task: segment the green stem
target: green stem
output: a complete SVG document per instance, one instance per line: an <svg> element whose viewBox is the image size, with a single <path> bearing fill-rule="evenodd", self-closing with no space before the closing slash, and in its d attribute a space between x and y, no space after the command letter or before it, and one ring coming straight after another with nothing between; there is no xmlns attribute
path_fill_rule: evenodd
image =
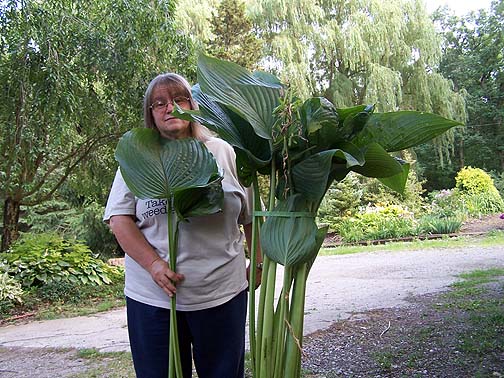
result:
<svg viewBox="0 0 504 378"><path fill-rule="evenodd" d="M257 316L257 326L256 349L255 373L252 377L260 377L260 369L261 353L262 341L264 318L264 314L265 300L267 288L269 284L267 275L268 269L269 271L270 260L267 256L263 256L263 274L261 283L259 300Z"/></svg>
<svg viewBox="0 0 504 378"><path fill-rule="evenodd" d="M250 247L250 264L249 273L250 277L249 288L249 344L251 355L252 372L254 377L255 364L256 362L256 339L255 316L255 297L256 275L256 268L257 246L258 230L260 226L260 217L254 215L252 223L252 238ZM257 178L257 173L255 173L253 179L253 207L254 211L261 211L260 195Z"/></svg>
<svg viewBox="0 0 504 378"><path fill-rule="evenodd" d="M177 319L176 312L176 295L173 295L170 300L171 304L170 315L170 329L169 352L169 378L183 378L181 364L178 337ZM173 225L174 212L173 201L173 197L170 197L167 202L168 232L169 254L169 263L170 269L174 272L176 272L176 264L178 240L178 227L179 223L178 219Z"/></svg>
<svg viewBox="0 0 504 378"><path fill-rule="evenodd" d="M274 308L274 294L277 264L269 259L267 274L268 287L265 296L263 315L264 317L263 328L261 338L260 371L260 378L273 377L272 372L273 366L271 358L272 356L272 347Z"/></svg>
<svg viewBox="0 0 504 378"><path fill-rule="evenodd" d="M274 367L275 377L281 377L283 374L283 364L285 352L285 347L286 331L289 314L290 291L292 283L292 267L286 266L284 269L284 275L283 286L279 302L277 309L278 313L278 322L275 327L276 333L274 350L275 368Z"/></svg>
<svg viewBox="0 0 504 378"><path fill-rule="evenodd" d="M253 378L266 377L269 371L266 367L266 370L262 368L267 365L267 361L268 355L263 355L263 348L269 348L264 338L266 326L266 321L271 322L273 317L273 297L267 309L266 300L266 296L274 295L276 270L276 263L270 260L267 255L263 252L263 271L260 291L257 320L256 354L255 374ZM269 193L268 209L271 210L275 207L276 169L275 159L273 157L271 164L270 182ZM274 268L275 272L270 280L270 266Z"/></svg>
<svg viewBox="0 0 504 378"><path fill-rule="evenodd" d="M292 177L292 170L288 147L287 136L284 135L283 146L284 152L286 155L286 160L287 166L285 170L285 173L287 177L286 188L291 192L289 193L294 193L294 187Z"/></svg>
<svg viewBox="0 0 504 378"><path fill-rule="evenodd" d="M295 275L290 314L289 321L289 331L287 335L286 351L284 361L285 369L285 373L284 377L293 378L300 377L301 354L303 333L304 313L306 288L306 284L308 273L308 264L305 263L297 267Z"/></svg>

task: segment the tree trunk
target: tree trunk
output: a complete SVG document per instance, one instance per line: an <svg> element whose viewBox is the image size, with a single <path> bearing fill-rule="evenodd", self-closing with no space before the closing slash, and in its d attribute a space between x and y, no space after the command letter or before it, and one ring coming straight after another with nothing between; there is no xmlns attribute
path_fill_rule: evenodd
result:
<svg viewBox="0 0 504 378"><path fill-rule="evenodd" d="M460 136L459 149L459 164L460 168L463 168L465 165L464 145L464 139L463 135Z"/></svg>
<svg viewBox="0 0 504 378"><path fill-rule="evenodd" d="M20 202L12 199L11 197L6 197L4 204L3 225L3 229L1 245L1 252L6 251L14 241L16 241L19 235L18 223L19 219L20 211Z"/></svg>

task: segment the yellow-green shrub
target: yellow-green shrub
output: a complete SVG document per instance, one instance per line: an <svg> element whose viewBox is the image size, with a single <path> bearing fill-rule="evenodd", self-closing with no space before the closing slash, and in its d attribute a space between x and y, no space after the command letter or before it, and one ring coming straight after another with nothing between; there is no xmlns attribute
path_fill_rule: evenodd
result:
<svg viewBox="0 0 504 378"><path fill-rule="evenodd" d="M457 194L464 203L467 210L470 215L475 216L494 213L504 210L504 201L495 186L491 176L482 169L469 167L465 167L460 170L455 179Z"/></svg>

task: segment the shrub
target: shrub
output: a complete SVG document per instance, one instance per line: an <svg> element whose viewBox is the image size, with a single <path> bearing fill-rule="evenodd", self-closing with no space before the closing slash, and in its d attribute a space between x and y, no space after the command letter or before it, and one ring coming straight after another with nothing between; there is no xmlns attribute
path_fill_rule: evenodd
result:
<svg viewBox="0 0 504 378"><path fill-rule="evenodd" d="M455 217L440 217L433 215L426 215L419 220L418 229L418 234L447 234L454 233L459 231L462 225L462 219Z"/></svg>
<svg viewBox="0 0 504 378"><path fill-rule="evenodd" d="M499 192L502 198L504 198L504 172L500 172L500 173L493 171L492 170L491 174L494 184L496 188Z"/></svg>
<svg viewBox="0 0 504 378"><path fill-rule="evenodd" d="M467 212L465 204L459 197L454 189L443 189L443 190L430 193L431 203L428 213L432 216L438 218L451 218L456 217L462 219L466 218Z"/></svg>
<svg viewBox="0 0 504 378"><path fill-rule="evenodd" d="M416 233L415 223L412 213L397 205L393 205L382 207L368 207L364 213L360 213L355 216L344 219L338 226L338 232L345 242L354 242L362 240L369 240L395 238L413 235Z"/></svg>
<svg viewBox="0 0 504 378"><path fill-rule="evenodd" d="M20 283L14 278L9 275L7 269L9 268L0 262L0 318L3 318L12 309L23 302L24 292Z"/></svg>
<svg viewBox="0 0 504 378"><path fill-rule="evenodd" d="M504 202L498 193L495 195L487 193L468 195L463 196L463 200L467 209L468 213L473 216L479 216L485 214L492 214L497 213L504 210Z"/></svg>
<svg viewBox="0 0 504 378"><path fill-rule="evenodd" d="M407 180L405 189L403 194L396 193L376 179L359 176L363 192L361 202L364 206L368 204L375 205L381 204L402 206L407 208L412 212L416 214L422 213L425 205L425 200L423 196L425 191L422 186L425 181L420 181L415 170L415 165L413 164L410 169ZM406 150L402 152L404 160L409 161L415 160Z"/></svg>
<svg viewBox="0 0 504 378"><path fill-rule="evenodd" d="M25 228L30 230L31 233L48 233L56 231L60 234L68 238L75 238L85 241L86 245L95 253L98 253L106 258L116 256L118 247L117 243L112 233L107 225L101 220L104 212L104 207L96 202L91 202L80 205L69 203L61 200L54 200L38 205L26 208L26 213L22 221L26 223Z"/></svg>
<svg viewBox="0 0 504 378"><path fill-rule="evenodd" d="M456 183L456 188L462 192L466 194L479 194L488 192L495 188L493 181L489 174L481 169L477 168L473 168L469 166L461 169L458 173L455 179Z"/></svg>
<svg viewBox="0 0 504 378"><path fill-rule="evenodd" d="M358 209L362 194L362 188L356 175L350 173L342 180L338 182L335 181L328 190L321 203L318 214L318 222L322 224L327 224L331 230L335 229L340 219L344 214L351 215Z"/></svg>
<svg viewBox="0 0 504 378"><path fill-rule="evenodd" d="M76 283L101 285L110 283L115 279L122 277L122 268L110 266L93 255L87 246L77 241L69 241L56 234L24 234L11 248L8 252L1 254L0 258L8 268L9 273L16 276L24 287L40 286L52 282L64 281Z"/></svg>
<svg viewBox="0 0 504 378"><path fill-rule="evenodd" d="M479 216L483 214L489 214L498 212L504 210L504 202L494 184L492 179L488 173L478 168L464 167L459 172L456 177L456 184L457 194L464 203L470 216Z"/></svg>
<svg viewBox="0 0 504 378"><path fill-rule="evenodd" d="M24 293L21 284L14 278L10 276L8 272L0 273L0 302L8 301L9 302L15 302L22 303L22 297Z"/></svg>
<svg viewBox="0 0 504 378"><path fill-rule="evenodd" d="M89 283L84 286L81 282L61 281L52 281L33 290L33 295L44 302L53 302L78 304L87 299L96 297L97 295L96 285ZM99 296L112 295L116 297L120 297L122 292L123 285L105 285L100 288Z"/></svg>

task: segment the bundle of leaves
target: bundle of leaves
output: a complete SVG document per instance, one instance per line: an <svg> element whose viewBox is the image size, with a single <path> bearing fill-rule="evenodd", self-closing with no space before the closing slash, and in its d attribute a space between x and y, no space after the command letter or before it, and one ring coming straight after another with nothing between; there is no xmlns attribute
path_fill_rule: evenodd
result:
<svg viewBox="0 0 504 378"><path fill-rule="evenodd" d="M490 214L504 211L504 201L495 186L491 176L482 169L469 167L465 167L460 170L455 179L457 194L464 203L470 216L480 216L484 214Z"/></svg>
<svg viewBox="0 0 504 378"><path fill-rule="evenodd" d="M108 284L123 278L122 268L108 265L103 261L97 258L86 245L78 241L71 241L53 233L43 234L23 234L19 240L7 252L0 254L0 260L7 267L6 271L20 282L23 288L37 287L54 282L64 281L74 283L99 285Z"/></svg>
<svg viewBox="0 0 504 378"><path fill-rule="evenodd" d="M251 259L255 258L256 235L259 235L264 261L256 331L255 326L255 294L250 290L249 334L254 377L267 378L280 376L299 377L303 329L304 299L308 273L323 242L328 227L318 227L315 221L322 199L333 182L340 182L351 172L378 179L393 190L404 193L410 165L396 153L425 142L459 124L436 115L411 111L384 113L376 113L373 105L361 105L339 110L327 98L315 97L303 100L274 76L263 72L250 73L242 67L201 55L198 63L198 84L193 87L193 94L199 104L199 111L177 108L173 113L176 117L204 124L234 147L239 178L245 186L253 185L255 215L253 223ZM265 212L261 210L261 200L259 196L258 173L269 176L269 196ZM284 277L281 299L275 307L274 299L277 265L283 266ZM255 283L255 270L251 269L250 285ZM262 215L267 218L262 225Z"/></svg>
<svg viewBox="0 0 504 378"><path fill-rule="evenodd" d="M414 235L416 234L415 220L412 213L398 205L368 207L365 212L359 213L352 217L343 219L338 226L338 233L345 242L356 242L364 240L372 240L396 238Z"/></svg>

